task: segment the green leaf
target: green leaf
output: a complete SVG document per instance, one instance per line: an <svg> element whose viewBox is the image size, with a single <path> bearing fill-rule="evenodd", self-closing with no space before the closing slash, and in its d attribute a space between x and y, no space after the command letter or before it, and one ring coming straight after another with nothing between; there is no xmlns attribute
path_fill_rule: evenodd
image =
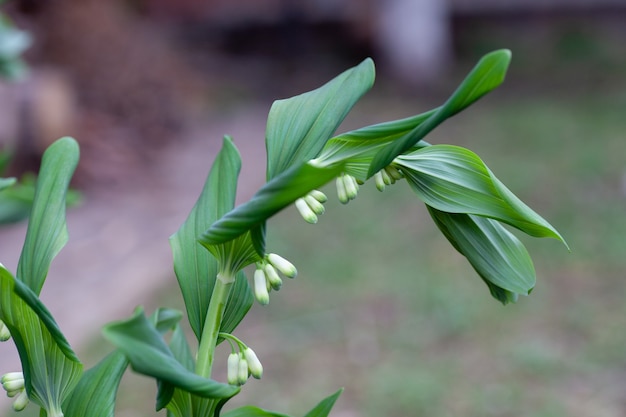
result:
<svg viewBox="0 0 626 417"><path fill-rule="evenodd" d="M428 206L427 207L435 223L457 251L466 257L475 270L488 285L493 296L504 304L517 299L515 294L528 295L534 287L536 281L535 270L528 252L521 242L498 222L488 218L465 214L447 213Z"/></svg>
<svg viewBox="0 0 626 417"><path fill-rule="evenodd" d="M77 143L73 138L66 137L56 141L45 152L43 157L25 241L18 265L17 277L32 289L35 293L39 294L46 278L51 262L67 242L68 236L65 217L66 197L68 186L79 159L79 148Z"/></svg>
<svg viewBox="0 0 626 417"><path fill-rule="evenodd" d="M200 242L204 245L215 245L230 241L261 224L272 216L312 190L320 187L336 177L344 169L340 165L329 167L319 168L309 163L291 167L267 183L247 202L239 206L225 215L211 226L200 238Z"/></svg>
<svg viewBox="0 0 626 417"><path fill-rule="evenodd" d="M117 350L108 355L95 366L84 373L77 386L72 393L70 398L66 400L64 417L82 417L86 416L95 417L113 417L118 389L121 379L129 363L125 355L121 352Z"/></svg>
<svg viewBox="0 0 626 417"><path fill-rule="evenodd" d="M443 121L463 110L489 92L500 85L504 79L511 57L510 50L498 50L485 55L468 75L446 103L431 114L429 118L418 125L411 131L382 149L375 156L369 168L368 178L391 163L394 158L408 150Z"/></svg>
<svg viewBox="0 0 626 417"><path fill-rule="evenodd" d="M310 411L304 417L327 417L329 414L336 401L343 391L343 389L341 389L336 392L328 397L324 399L319 403Z"/></svg>
<svg viewBox="0 0 626 417"><path fill-rule="evenodd" d="M225 137L222 149L217 156L205 183L201 195L184 223L176 233L170 237L170 244L172 249L174 261L174 268L185 303L190 324L196 336L200 340L209 303L218 270L218 260L196 240L209 226L232 208L235 202L237 179L241 166L240 155L229 137ZM235 306L230 308L238 314L245 309L250 300L243 296L242 298L231 298ZM238 246L249 252L255 253L254 247L250 241L239 241ZM224 318L239 323L242 317L232 317L228 316Z"/></svg>
<svg viewBox="0 0 626 417"><path fill-rule="evenodd" d="M395 162L402 170L409 184L422 201L438 210L451 213L464 213L493 218L508 224L534 237L553 237L565 243L559 233L545 220L521 201L499 181L476 154L464 148L450 145L433 145L396 158Z"/></svg>
<svg viewBox="0 0 626 417"><path fill-rule="evenodd" d="M142 310L138 310L129 320L107 324L103 330L104 336L126 355L130 362L132 369L137 372L167 383L173 386L202 397L222 399L231 397L239 392L239 388L199 376L189 370L180 362L176 358L153 323L146 318ZM160 396L156 407L158 411L166 406L171 398Z"/></svg>
<svg viewBox="0 0 626 417"><path fill-rule="evenodd" d="M288 415L280 413L264 410L260 408L252 406L244 406L227 412L221 415L224 417L289 417ZM327 417L339 396L343 392L342 388L335 393L324 399L320 402L311 410L303 417Z"/></svg>
<svg viewBox="0 0 626 417"><path fill-rule="evenodd" d="M267 160L267 179L270 180L294 165L300 165L316 157L319 152L357 101L371 88L374 82L375 72L373 61L368 58L359 65L344 72L320 88L288 99L275 101L269 112L266 131Z"/></svg>
<svg viewBox="0 0 626 417"><path fill-rule="evenodd" d="M15 279L9 271L0 265L0 318L7 326L16 345L20 358L25 379L25 384L29 397L36 403L48 411L60 412L61 406L81 377L82 371L82 365L70 347L51 315L32 290L19 280Z"/></svg>

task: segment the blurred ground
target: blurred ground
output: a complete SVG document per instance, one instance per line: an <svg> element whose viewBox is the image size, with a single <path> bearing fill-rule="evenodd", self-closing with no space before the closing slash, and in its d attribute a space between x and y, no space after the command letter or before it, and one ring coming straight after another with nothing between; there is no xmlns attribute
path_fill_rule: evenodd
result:
<svg viewBox="0 0 626 417"><path fill-rule="evenodd" d="M456 67L435 83L411 90L385 76L383 65L375 91L350 116L341 130L417 113L438 105L483 52L502 47L512 48L515 57L505 86L444 126L430 141L460 144L476 151L508 186L561 230L575 252L569 256L553 242L524 240L535 258L540 282L533 296L505 309L490 299L486 289L434 229L409 193L391 189L382 208L378 194L367 190L346 210L332 204L318 228L302 225L291 211L272 230L272 245L298 264L302 276L274 295L269 309L255 308L242 327L240 336L253 345L268 369L263 384L251 382L238 402L250 400L264 407L297 414L342 385L347 388L335 414L340 417L388 415L452 416L625 416L626 369L624 253L624 113L626 105L626 67L623 52L625 36L614 23L567 18L559 21L512 19L499 24L488 19L456 22ZM77 104L75 134L81 143L84 158L75 183L85 194L85 204L68 213L70 242L53 265L42 296L75 349L91 365L105 348L97 335L102 324L129 315L136 304L181 306L175 290L167 239L187 216L225 133L232 135L243 156L241 200L252 195L264 177L264 122L271 100L311 89L358 61L355 50L330 52L318 44L301 58L282 52L272 55L244 34L240 53L224 54L211 49L210 32L160 38L158 24L115 21L116 32L110 28L113 12L97 2L87 2L69 15L25 18L35 34L62 18L66 28L44 39L33 55L34 68L65 68ZM132 376L125 386L133 395L123 395L119 416L152 416L152 384ZM26 226L18 225L0 230L2 262L14 271ZM17 361L11 345L0 345L0 373L16 370ZM26 166L34 164L41 145L35 144L24 158ZM127 77L114 76L121 62L129 64ZM181 52L178 41L192 46ZM94 59L95 74L85 63ZM108 17L86 20L89 14ZM153 65L166 55L166 64ZM148 402L136 407L137 397Z"/></svg>

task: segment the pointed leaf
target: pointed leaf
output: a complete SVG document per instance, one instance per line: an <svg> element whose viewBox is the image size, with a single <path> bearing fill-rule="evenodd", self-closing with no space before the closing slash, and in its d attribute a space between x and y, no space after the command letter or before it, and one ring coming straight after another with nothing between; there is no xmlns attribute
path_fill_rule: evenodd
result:
<svg viewBox="0 0 626 417"><path fill-rule="evenodd" d="M70 347L51 315L32 290L23 283L12 276L10 272L0 265L0 318L7 326L16 345L20 358L25 379L25 385L30 399L45 409L55 413L61 411L61 406L81 377L82 371L82 365Z"/></svg>
<svg viewBox="0 0 626 417"><path fill-rule="evenodd" d="M212 225L200 238L201 243L205 245L214 245L229 241L258 226L272 216L312 190L320 187L336 177L343 170L342 165L320 168L307 163L299 166L293 166L267 183L248 201L228 213Z"/></svg>
<svg viewBox="0 0 626 417"><path fill-rule="evenodd" d="M336 401L343 391L343 389L341 389L336 392L328 397L324 399L319 403L310 411L304 417L327 417L329 414Z"/></svg>
<svg viewBox="0 0 626 417"><path fill-rule="evenodd" d="M77 142L73 138L66 137L56 141L45 151L36 187L35 195L24 245L20 258L17 271L17 277L32 289L36 294L40 293L51 263L54 258L66 243L68 238L65 216L67 188L79 159L79 150Z"/></svg>
<svg viewBox="0 0 626 417"><path fill-rule="evenodd" d="M289 417L288 415L280 413L265 410L252 406L244 406L227 412L221 415L223 417ZM339 396L343 392L342 388L335 393L324 399L320 402L311 410L303 417L327 417Z"/></svg>
<svg viewBox="0 0 626 417"><path fill-rule="evenodd" d="M129 359L132 369L137 372L165 382L173 386L202 397L213 398L229 398L239 392L239 388L202 377L190 371L176 359L159 332L154 325L146 317L140 308L134 316L127 320L108 324L103 330L105 337L121 350ZM156 409L160 410L167 405L171 398L160 396Z"/></svg>
<svg viewBox="0 0 626 417"><path fill-rule="evenodd" d="M443 121L461 111L501 84L504 79L511 57L510 50L498 50L485 55L474 68L444 105L438 108L428 119L421 123L410 132L379 151L374 158L368 172L368 178L391 163L394 158L408 150Z"/></svg>
<svg viewBox="0 0 626 417"><path fill-rule="evenodd" d="M423 202L441 211L452 213L464 213L493 218L513 226L534 237L552 237L564 242L559 233L545 220L521 201L499 181L476 154L464 148L450 145L433 145L396 158L396 163L402 170L409 184Z"/></svg>
<svg viewBox="0 0 626 417"><path fill-rule="evenodd" d="M430 214L438 227L450 242L461 254L465 256L476 271L488 285L493 296L503 303L516 300L514 294L528 295L535 285L536 280L534 268L532 261L526 249L520 241L500 224L492 219L472 215L448 213L427 206Z"/></svg>
<svg viewBox="0 0 626 417"><path fill-rule="evenodd" d="M82 417L86 416L95 417L113 417L118 389L121 379L128 365L128 361L125 355L119 351L114 351L92 368L86 371L81 378L77 386L72 393L71 397L66 401L64 417Z"/></svg>
<svg viewBox="0 0 626 417"><path fill-rule="evenodd" d="M320 88L291 98L274 102L269 112L266 131L266 142L268 159L267 170L267 179L270 180L294 165L299 165L315 158L326 142L337 128L357 101L372 87L376 75L372 59L366 59L359 65L344 72Z"/></svg>
<svg viewBox="0 0 626 417"><path fill-rule="evenodd" d="M190 324L196 336L200 340L209 303L218 269L218 263L216 258L198 243L197 239L209 226L232 208L235 200L237 180L241 165L239 154L232 141L229 137L225 137L222 149L218 155L212 167L199 198L184 224L180 228L170 239L174 262L174 268L185 303ZM253 245L249 242L239 242L243 248L255 253ZM238 306L240 302L245 306L247 299L231 299ZM244 307L232 307L236 310Z"/></svg>

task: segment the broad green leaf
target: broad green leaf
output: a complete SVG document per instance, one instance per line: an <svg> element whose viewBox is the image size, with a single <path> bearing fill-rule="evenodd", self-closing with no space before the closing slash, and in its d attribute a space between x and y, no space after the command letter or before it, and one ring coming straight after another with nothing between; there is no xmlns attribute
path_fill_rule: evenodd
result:
<svg viewBox="0 0 626 417"><path fill-rule="evenodd" d="M344 169L340 165L329 167L321 168L306 164L291 167L267 183L247 202L239 206L211 225L209 229L201 236L200 241L205 245L214 245L227 242L258 226L272 216L312 190L320 187L336 177Z"/></svg>
<svg viewBox="0 0 626 417"><path fill-rule="evenodd" d="M214 284L218 271L218 260L198 242L197 238L202 233L214 222L234 207L237 179L241 166L240 155L229 137L225 137L222 149L218 155L212 167L199 198L185 222L180 228L170 239L174 262L174 268L185 303L190 324L196 336L200 340L208 307ZM240 315L249 301L246 297L231 299L235 306L230 308ZM250 241L238 241L239 246L249 252L256 253ZM226 319L239 322L243 316L233 317L227 316Z"/></svg>
<svg viewBox="0 0 626 417"><path fill-rule="evenodd" d="M447 213L427 205L430 214L438 227L457 251L466 257L475 270L488 285L493 296L504 304L517 299L515 294L528 295L535 285L536 279L534 267L531 259L526 249L518 239L495 220L474 215Z"/></svg>
<svg viewBox="0 0 626 417"><path fill-rule="evenodd" d="M239 388L199 376L189 370L179 362L165 342L153 323L146 318L142 310L139 310L128 320L107 324L103 330L104 336L126 355L130 362L132 369L137 372L165 382L183 390L203 397L220 399L229 398L239 392ZM171 398L160 396L156 409L160 410L168 404Z"/></svg>
<svg viewBox="0 0 626 417"><path fill-rule="evenodd" d="M68 400L66 400L64 417L113 417L118 389L121 379L128 365L128 360L124 354L116 350L107 356L95 366L85 372Z"/></svg>
<svg viewBox="0 0 626 417"><path fill-rule="evenodd" d="M464 148L450 145L433 145L396 158L395 162L402 170L409 184L423 202L441 211L452 213L464 213L493 218L513 226L534 237L553 237L565 243L559 233L545 220L521 201L499 181L476 154Z"/></svg>
<svg viewBox="0 0 626 417"><path fill-rule="evenodd" d="M16 345L20 358L25 379L25 385L30 399L43 408L54 413L60 412L64 400L69 396L82 375L82 365L70 347L51 315L32 290L19 280L15 279L9 271L0 265L0 318L7 326Z"/></svg>
<svg viewBox="0 0 626 417"><path fill-rule="evenodd" d="M357 101L372 87L375 76L374 62L368 58L359 65L344 72L320 88L288 99L275 101L269 112L266 131L267 160L267 179L270 180L294 165L300 165L316 157L319 152Z"/></svg>
<svg viewBox="0 0 626 417"><path fill-rule="evenodd" d="M44 153L36 188L35 195L24 244L18 265L17 277L32 289L35 293L39 294L47 275L51 262L66 243L68 238L65 216L66 202L66 196L69 183L79 159L79 148L77 143L73 138L66 137L58 140L49 147Z"/></svg>
<svg viewBox="0 0 626 417"><path fill-rule="evenodd" d="M504 79L511 57L510 50L498 50L485 55L468 75L446 103L431 114L429 118L418 125L411 131L382 149L376 154L369 168L368 178L391 163L394 158L408 150L443 121L463 110L489 92L500 85Z"/></svg>
<svg viewBox="0 0 626 417"><path fill-rule="evenodd" d="M223 417L289 417L288 415L280 413L264 410L260 408L252 406L244 406L227 412L221 415ZM339 396L343 390L342 388L335 393L319 402L314 408L307 413L304 417L327 417Z"/></svg>

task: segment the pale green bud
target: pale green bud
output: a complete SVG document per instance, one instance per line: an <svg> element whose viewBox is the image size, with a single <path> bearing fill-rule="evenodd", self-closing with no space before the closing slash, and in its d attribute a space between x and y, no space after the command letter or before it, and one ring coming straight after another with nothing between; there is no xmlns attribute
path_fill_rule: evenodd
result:
<svg viewBox="0 0 626 417"><path fill-rule="evenodd" d="M295 278L297 275L297 271L294 265L288 261L284 258L274 253L269 253L267 257L268 262L277 270L284 275L289 278Z"/></svg>
<svg viewBox="0 0 626 417"><path fill-rule="evenodd" d="M6 391L12 391L24 389L24 383L25 385L24 376L22 372L12 372L4 374L1 379L0 377L0 382Z"/></svg>
<svg viewBox="0 0 626 417"><path fill-rule="evenodd" d="M345 183L346 194L349 200L352 200L356 198L358 193L358 185L356 181L356 178L350 175L347 174L343 175L344 185Z"/></svg>
<svg viewBox="0 0 626 417"><path fill-rule="evenodd" d="M29 399L27 394L25 390L24 390L16 397L14 401L12 406L15 412L16 411L23 411L29 402Z"/></svg>
<svg viewBox="0 0 626 417"><path fill-rule="evenodd" d="M252 349L248 347L243 352L248 365L248 369L250 373L255 379L259 379L262 377L263 369L262 365L260 361L255 353Z"/></svg>
<svg viewBox="0 0 626 417"><path fill-rule="evenodd" d="M391 178L397 181L403 179L404 175L394 166L390 165L384 168L385 170Z"/></svg>
<svg viewBox="0 0 626 417"><path fill-rule="evenodd" d="M350 200L347 195L345 184L341 174L338 178L337 176L336 183L337 193L339 201L343 204L347 204Z"/></svg>
<svg viewBox="0 0 626 417"><path fill-rule="evenodd" d="M313 224L317 223L318 219L317 215L315 213L309 205L304 198L300 198L295 201L295 206L304 220L308 223Z"/></svg>
<svg viewBox="0 0 626 417"><path fill-rule="evenodd" d="M270 264L264 264L264 270L266 278L270 285L273 290L278 291L282 286L282 281L277 272L275 268Z"/></svg>
<svg viewBox="0 0 626 417"><path fill-rule="evenodd" d="M247 361L240 352L239 356L238 373L238 381L239 385L244 385L247 380L249 376L248 362Z"/></svg>
<svg viewBox="0 0 626 417"><path fill-rule="evenodd" d="M8 328L5 324L5 323L0 320L0 342L3 342L9 340L11 336L10 332Z"/></svg>
<svg viewBox="0 0 626 417"><path fill-rule="evenodd" d="M374 176L375 184L377 189L381 192L383 192L386 186L386 185L383 179L382 173L383 172L379 171L374 174Z"/></svg>
<svg viewBox="0 0 626 417"><path fill-rule="evenodd" d="M385 169L383 169L379 171L386 186L387 185L391 185L396 182L389 176L389 175Z"/></svg>
<svg viewBox="0 0 626 417"><path fill-rule="evenodd" d="M308 195L316 199L318 202L323 203L327 202L328 198L327 197L324 193L318 190L312 190Z"/></svg>
<svg viewBox="0 0 626 417"><path fill-rule="evenodd" d="M229 355L227 363L227 380L228 384L233 385L238 385L239 383L238 375L239 369L239 365L240 357L238 353L234 352Z"/></svg>
<svg viewBox="0 0 626 417"><path fill-rule="evenodd" d="M322 203L313 197L309 195L308 195L304 197L304 199L310 208L316 215L320 215L324 214L325 210L325 208Z"/></svg>
<svg viewBox="0 0 626 417"><path fill-rule="evenodd" d="M269 292L267 288L266 276L264 270L259 268L254 271L254 293L257 300L261 305L265 305L269 304Z"/></svg>

